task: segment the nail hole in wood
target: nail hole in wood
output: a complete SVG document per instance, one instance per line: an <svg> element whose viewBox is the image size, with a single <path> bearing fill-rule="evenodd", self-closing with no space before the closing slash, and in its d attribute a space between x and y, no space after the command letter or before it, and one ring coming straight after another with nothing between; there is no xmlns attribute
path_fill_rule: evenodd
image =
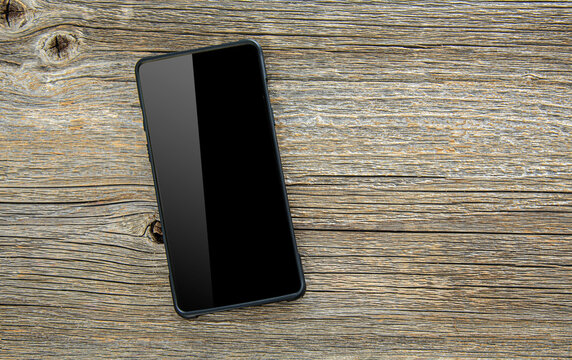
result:
<svg viewBox="0 0 572 360"><path fill-rule="evenodd" d="M154 241L159 243L163 243L163 235L161 223L159 220L154 220L149 226L151 237Z"/></svg>
<svg viewBox="0 0 572 360"><path fill-rule="evenodd" d="M1 7L2 11L2 17L8 27L12 26L21 25L20 23L25 19L25 14L26 10L24 5L20 1L16 0L4 0Z"/></svg>

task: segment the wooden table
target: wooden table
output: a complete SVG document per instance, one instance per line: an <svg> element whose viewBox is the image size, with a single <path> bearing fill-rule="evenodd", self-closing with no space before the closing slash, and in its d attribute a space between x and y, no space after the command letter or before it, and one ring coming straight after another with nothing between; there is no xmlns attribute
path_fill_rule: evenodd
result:
<svg viewBox="0 0 572 360"><path fill-rule="evenodd" d="M252 357L256 358L501 357L571 357L572 351L572 3L562 2L484 2L356 3L136 1L121 3L90 1L3 0L0 11L0 358L121 358ZM233 310L184 321L172 309L164 247L153 240L150 225L158 216L134 76L135 61L145 56L212 45L245 38L257 39L265 52L272 106L296 232L308 286L307 294L299 301ZM236 238L243 240L257 223L255 218Z"/></svg>

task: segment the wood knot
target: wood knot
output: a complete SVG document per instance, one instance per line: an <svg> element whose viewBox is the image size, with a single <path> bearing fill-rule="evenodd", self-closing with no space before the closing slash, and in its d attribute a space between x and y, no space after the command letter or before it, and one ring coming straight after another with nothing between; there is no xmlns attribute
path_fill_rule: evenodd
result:
<svg viewBox="0 0 572 360"><path fill-rule="evenodd" d="M18 0L4 0L0 6L2 17L2 21L9 27L21 27L26 21L26 8L24 4Z"/></svg>
<svg viewBox="0 0 572 360"><path fill-rule="evenodd" d="M163 234L162 229L161 222L157 220L152 221L149 226L151 238L156 242L161 243L163 242Z"/></svg>
<svg viewBox="0 0 572 360"><path fill-rule="evenodd" d="M79 52L79 36L75 34L58 32L50 35L43 39L41 46L41 51L46 61L53 63L61 63L71 59L77 56Z"/></svg>

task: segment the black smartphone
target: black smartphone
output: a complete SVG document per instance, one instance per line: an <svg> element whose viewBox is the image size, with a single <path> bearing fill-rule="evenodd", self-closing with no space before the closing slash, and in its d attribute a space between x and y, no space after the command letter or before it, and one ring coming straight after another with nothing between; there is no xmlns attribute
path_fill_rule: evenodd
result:
<svg viewBox="0 0 572 360"><path fill-rule="evenodd" d="M175 309L182 317L193 317L204 313L244 306L298 298L305 292L305 283L292 225L275 133L273 116L267 91L264 61L260 46L252 39L194 50L144 58L137 63L135 70L146 135L170 273L170 281Z"/></svg>

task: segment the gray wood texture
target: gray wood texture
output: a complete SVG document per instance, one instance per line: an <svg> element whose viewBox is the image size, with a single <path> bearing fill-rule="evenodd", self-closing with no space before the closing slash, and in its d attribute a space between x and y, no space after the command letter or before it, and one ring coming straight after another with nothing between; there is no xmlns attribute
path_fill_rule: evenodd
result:
<svg viewBox="0 0 572 360"><path fill-rule="evenodd" d="M4 0L0 5L0 358L295 358L459 358L572 357L572 4L568 2L321 2L86 1ZM189 320L178 317L172 309L164 247L153 240L149 228L158 215L133 71L136 60L144 56L217 44L244 38L257 39L265 52L270 91L294 224L308 284L307 294L299 301L226 311ZM238 236L247 240L249 228L258 226L254 218Z"/></svg>

